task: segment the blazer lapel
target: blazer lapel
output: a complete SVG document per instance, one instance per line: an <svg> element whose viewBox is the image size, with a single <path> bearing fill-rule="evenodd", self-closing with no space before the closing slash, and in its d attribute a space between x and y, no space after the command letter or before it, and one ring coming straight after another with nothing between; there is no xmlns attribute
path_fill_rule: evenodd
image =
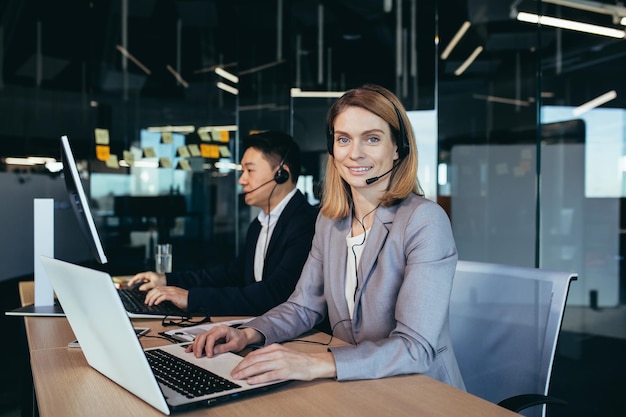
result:
<svg viewBox="0 0 626 417"><path fill-rule="evenodd" d="M331 276L324 282L332 287L329 293L333 295L335 304L340 315L345 318L349 318L348 306L345 298L346 272L346 263L348 252L346 241L346 237L350 230L351 222L351 218L347 217L337 221L333 226L333 232L330 234L327 248L325 252L327 256L329 266L327 270L331 271Z"/></svg>
<svg viewBox="0 0 626 417"><path fill-rule="evenodd" d="M245 244L244 265L244 283L247 285L255 282L254 275L254 265L255 251L256 245L261 229L261 225L256 217L251 223L249 227L247 235Z"/></svg>
<svg viewBox="0 0 626 417"><path fill-rule="evenodd" d="M355 302L354 313L354 317L355 323L359 318L358 311L362 291L367 281L373 273L379 254L382 250L389 234L389 224L393 223L393 212L389 208L379 207L376 212L372 226L367 237L366 243L359 263L357 275L358 285Z"/></svg>

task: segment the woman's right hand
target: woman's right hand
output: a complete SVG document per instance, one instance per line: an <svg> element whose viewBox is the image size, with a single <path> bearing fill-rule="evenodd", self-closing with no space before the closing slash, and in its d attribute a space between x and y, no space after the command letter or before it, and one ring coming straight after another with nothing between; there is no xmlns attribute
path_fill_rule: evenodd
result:
<svg viewBox="0 0 626 417"><path fill-rule="evenodd" d="M163 286L167 285L166 277L165 274L162 274L150 271L138 273L126 284L130 287L137 284L144 283L138 288L142 291L147 291L158 286Z"/></svg>
<svg viewBox="0 0 626 417"><path fill-rule="evenodd" d="M260 342L264 337L257 330L250 328L239 329L224 325L220 325L212 328L208 331L197 336L192 344L186 348L186 352L193 352L195 356L199 358L205 355L209 357L226 352L238 352L242 350L247 346L251 344Z"/></svg>

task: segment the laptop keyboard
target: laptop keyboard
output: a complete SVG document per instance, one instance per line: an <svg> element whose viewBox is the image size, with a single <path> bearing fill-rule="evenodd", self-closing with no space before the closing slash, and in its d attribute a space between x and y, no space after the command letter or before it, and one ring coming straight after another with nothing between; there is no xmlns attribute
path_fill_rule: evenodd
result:
<svg viewBox="0 0 626 417"><path fill-rule="evenodd" d="M157 380L172 389L189 398L193 398L234 389L239 388L240 386L209 371L188 362L169 353L159 349L145 351L147 357L151 367Z"/></svg>
<svg viewBox="0 0 626 417"><path fill-rule="evenodd" d="M178 308L169 301L163 302L158 305L149 306L145 304L145 298L146 292L140 290L136 288L125 288L118 291L126 310L131 313L142 314L188 317L190 315L183 310Z"/></svg>

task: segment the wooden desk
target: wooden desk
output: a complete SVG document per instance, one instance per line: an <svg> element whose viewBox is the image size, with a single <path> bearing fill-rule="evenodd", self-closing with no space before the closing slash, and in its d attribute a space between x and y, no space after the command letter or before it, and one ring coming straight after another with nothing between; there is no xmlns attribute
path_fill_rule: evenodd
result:
<svg viewBox="0 0 626 417"><path fill-rule="evenodd" d="M311 417L326 416L357 417L377 416L446 417L451 416L510 417L519 415L423 375L412 375L374 380L342 382L326 379L309 382L294 381L276 390L213 407L184 412L184 416L198 416L203 415L216 417L285 416ZM67 343L75 338L66 318L24 317L28 340L33 378L40 417L77 416L122 416L126 415L163 416L160 412L89 367L80 349L67 348ZM24 304L32 303L33 283L20 283L20 293ZM152 328L151 335L163 330L160 320L138 320L135 325ZM290 346L303 351L321 351L324 346L309 343L291 342ZM160 339L142 337L142 344L147 347L161 345L168 342ZM321 332L305 336L308 340L327 342L329 337Z"/></svg>

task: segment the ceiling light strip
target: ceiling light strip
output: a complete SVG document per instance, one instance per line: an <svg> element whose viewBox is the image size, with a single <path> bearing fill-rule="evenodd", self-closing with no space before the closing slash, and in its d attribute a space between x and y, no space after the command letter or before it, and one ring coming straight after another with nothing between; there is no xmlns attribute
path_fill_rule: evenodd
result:
<svg viewBox="0 0 626 417"><path fill-rule="evenodd" d="M472 53L454 72L455 76L460 76L473 62L479 54L483 51L483 47L482 46L478 46Z"/></svg>
<svg viewBox="0 0 626 417"><path fill-rule="evenodd" d="M218 88L219 88L234 95L238 95L238 89L222 82L217 82L216 84Z"/></svg>
<svg viewBox="0 0 626 417"><path fill-rule="evenodd" d="M44 165L48 163L52 163L57 162L55 158L47 157L38 157L31 156L27 157L8 157L4 158L5 164L10 165L21 165L25 166Z"/></svg>
<svg viewBox="0 0 626 417"><path fill-rule="evenodd" d="M192 125L183 125L175 126L170 125L166 126L151 126L146 129L149 132L163 132L182 133L186 134L187 133L192 133L195 131L195 127Z"/></svg>
<svg viewBox="0 0 626 417"><path fill-rule="evenodd" d="M572 111L574 116L579 116L587 112L608 102L616 98L617 96L615 89L610 91L599 96L577 107Z"/></svg>
<svg viewBox="0 0 626 417"><path fill-rule="evenodd" d="M216 67L214 71L218 75L234 83L238 83L239 81L239 77L225 70L221 67Z"/></svg>
<svg viewBox="0 0 626 417"><path fill-rule="evenodd" d="M291 97L308 98L339 98L346 92L342 91L303 91L299 88L291 88L290 93Z"/></svg>
<svg viewBox="0 0 626 417"><path fill-rule="evenodd" d="M624 23L619 23L623 25L626 24L626 8L618 4L614 5L584 0L543 0L543 2L568 7L575 9L598 13L613 16L616 22L621 18Z"/></svg>
<svg viewBox="0 0 626 417"><path fill-rule="evenodd" d="M494 96L488 95L489 96L475 94L472 96L476 99L484 100L488 102L492 102L504 104L510 104L512 105L528 107L531 104L527 101L516 99L511 99L503 97Z"/></svg>
<svg viewBox="0 0 626 417"><path fill-rule="evenodd" d="M622 38L626 37L626 31L602 26L601 26L563 19L547 16L533 14L525 12L519 12L517 15L517 20L528 23L539 24L546 26L554 27L571 30L615 38Z"/></svg>
<svg viewBox="0 0 626 417"><path fill-rule="evenodd" d="M441 60L446 60L452 51L456 46L461 39L465 34L471 25L470 21L465 21L454 36L441 55Z"/></svg>
<svg viewBox="0 0 626 417"><path fill-rule="evenodd" d="M236 131L238 130L237 125L219 125L214 126L207 126L199 127L197 130L198 133L203 133L213 131L215 130L220 131Z"/></svg>

